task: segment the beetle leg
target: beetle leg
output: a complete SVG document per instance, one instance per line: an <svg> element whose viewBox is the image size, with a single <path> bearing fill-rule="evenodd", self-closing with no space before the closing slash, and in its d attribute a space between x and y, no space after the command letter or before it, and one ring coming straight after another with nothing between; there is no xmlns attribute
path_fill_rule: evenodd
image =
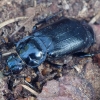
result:
<svg viewBox="0 0 100 100"><path fill-rule="evenodd" d="M38 75L40 73L38 67L37 67L33 69L36 74Z"/></svg>
<svg viewBox="0 0 100 100"><path fill-rule="evenodd" d="M78 53L74 53L73 56L78 57L82 57L80 58L87 57L91 57L91 54L83 52L76 52Z"/></svg>
<svg viewBox="0 0 100 100"><path fill-rule="evenodd" d="M33 26L32 32L35 32L37 29L37 25Z"/></svg>
<svg viewBox="0 0 100 100"><path fill-rule="evenodd" d="M100 53L100 51L96 51L98 52L91 53L79 52L73 54L73 56L78 57L82 57L80 58L87 57L93 57L95 55Z"/></svg>
<svg viewBox="0 0 100 100"><path fill-rule="evenodd" d="M43 24L47 23L49 21L55 17L56 17L61 13L64 11L62 10L60 11L59 11L48 17L47 17L40 21L36 23L33 27L33 31L31 32L35 32L37 30L37 26Z"/></svg>
<svg viewBox="0 0 100 100"><path fill-rule="evenodd" d="M8 89L12 91L13 89L13 85L15 80L13 76L12 76L8 78L8 83L7 81L8 87Z"/></svg>
<svg viewBox="0 0 100 100"><path fill-rule="evenodd" d="M46 23L53 18L58 16L59 14L63 12L63 10L62 10L60 11L59 11L53 14L52 15L47 17L36 24L37 25L39 25L43 23Z"/></svg>
<svg viewBox="0 0 100 100"><path fill-rule="evenodd" d="M51 73L52 76L55 72L56 69L56 76L55 74L52 78L50 75L50 79L47 80L53 79L51 78L57 79L62 76L62 71L63 65L55 64L49 61L47 61L45 62L51 65L49 66L53 66L51 67L55 68Z"/></svg>
<svg viewBox="0 0 100 100"><path fill-rule="evenodd" d="M63 65L61 65L55 64L49 61L45 61L52 66L52 67L60 69L60 67L61 69Z"/></svg>

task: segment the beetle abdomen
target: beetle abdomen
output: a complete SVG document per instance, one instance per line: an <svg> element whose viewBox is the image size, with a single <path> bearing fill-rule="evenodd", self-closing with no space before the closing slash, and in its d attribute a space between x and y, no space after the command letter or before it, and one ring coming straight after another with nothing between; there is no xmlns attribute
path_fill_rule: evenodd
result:
<svg viewBox="0 0 100 100"><path fill-rule="evenodd" d="M94 34L92 29L89 25L81 23L80 21L73 19L69 19L65 18L67 19L63 19L58 22L55 23L40 30L33 35L37 35L46 46L48 46L50 40L51 44L49 47L50 49L47 48L48 52L47 50L49 56L52 57L59 57L66 54L71 54L77 52L90 46L94 43ZM48 39L46 40L44 37L48 37ZM48 40L48 42L46 41Z"/></svg>

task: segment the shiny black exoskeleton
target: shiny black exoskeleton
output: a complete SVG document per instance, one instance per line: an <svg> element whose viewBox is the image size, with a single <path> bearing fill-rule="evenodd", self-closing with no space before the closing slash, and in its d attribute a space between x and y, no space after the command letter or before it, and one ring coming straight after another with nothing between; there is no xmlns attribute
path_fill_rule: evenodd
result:
<svg viewBox="0 0 100 100"><path fill-rule="evenodd" d="M66 19L61 19L61 20L43 28L39 30L34 32L31 36L24 37L23 39L18 42L16 46L17 56L11 56L7 59L7 63L9 68L9 74L10 72L15 73L20 72L23 68L24 65L26 65L32 68L36 68L37 67L46 60L48 60L50 61L56 58L59 58L63 56L63 55L67 55L72 54L79 52L84 49L90 47L94 42L94 33L91 27L87 24L83 22L74 19L70 19L64 18Z"/></svg>

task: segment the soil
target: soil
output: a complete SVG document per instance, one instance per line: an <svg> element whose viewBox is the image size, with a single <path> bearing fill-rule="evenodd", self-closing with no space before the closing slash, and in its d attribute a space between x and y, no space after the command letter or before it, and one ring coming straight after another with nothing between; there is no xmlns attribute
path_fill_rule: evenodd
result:
<svg viewBox="0 0 100 100"><path fill-rule="evenodd" d="M27 85L26 81L29 82L34 78L35 80L36 75L33 70L32 71L29 67L19 73L17 76L27 76L24 78L19 78L15 76L13 76L14 81L15 80L13 89L9 91L7 84L11 76L3 76L2 73L5 65L6 59L8 57L4 57L1 61L0 66L1 71L0 72L0 100L100 100L100 54L97 55L93 57L83 58L78 58L70 56L66 56L54 62L60 64L66 64L60 76L62 76L60 78L49 80L43 85L43 88L41 92L37 90L34 90L39 94L35 97L34 94L30 89L26 89L22 87L22 84ZM57 16L52 22L52 20L47 24L54 22L56 18L58 21L60 17L74 18L80 20L86 21L88 24L91 20L91 19L95 17L100 11L100 0L0 0L0 51L2 54L4 54L8 52L12 52L14 49L13 43L16 43L21 39L26 36L31 35L33 26L38 22L42 20L47 17L52 16L57 13L60 12ZM57 72L58 71L57 69L53 69L47 64L44 63L39 66L39 70L41 73L39 77L39 81L44 80L46 77L46 80L49 73L53 70ZM100 47L97 43L87 50L89 52L94 52L100 49ZM100 18L99 18L92 24L100 24ZM69 70L69 66L74 66L74 69ZM19 18L19 20L15 21L16 17L25 17L23 18ZM12 23L10 19L14 19ZM4 22L7 21L9 22Z"/></svg>

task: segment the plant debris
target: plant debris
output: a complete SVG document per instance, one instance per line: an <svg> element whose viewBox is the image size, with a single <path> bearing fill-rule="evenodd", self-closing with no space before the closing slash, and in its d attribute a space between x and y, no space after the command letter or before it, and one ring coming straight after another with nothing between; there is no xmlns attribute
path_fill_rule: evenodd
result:
<svg viewBox="0 0 100 100"><path fill-rule="evenodd" d="M100 41L99 37L100 31L100 1L98 0L44 0L16 0L18 1L10 0L1 0L0 3L0 56L1 54L0 59L1 59L0 64L0 70L1 68L0 77L0 95L1 99L0 100L84 100L82 99L89 100L99 100L100 98L100 56L99 54L94 56L95 57L85 58L83 59L70 56L65 56L59 60L54 61L55 63L63 65L64 64L63 68L58 70L58 69L52 67L52 65L44 63L39 66L39 74L35 73L32 69L27 67L27 66L19 73L15 75L11 75L14 77L6 76L4 77L2 74L3 69L7 67L5 63L6 61L6 57L11 54L16 54L15 45L16 41L17 42L24 37L30 35L32 32L33 26L38 22L42 20L47 17L49 18L51 15L55 15L55 13L60 12L58 17L57 15L53 20L52 20L46 24L47 25L54 22L54 21L59 20L60 17L75 18L79 20L84 20L90 24L94 30L95 33L98 34L96 38L97 38L97 44L85 51L95 51L100 50L100 45L99 47ZM45 25L40 25L38 28L45 27ZM72 69L73 67L74 65L74 69Z"/></svg>

